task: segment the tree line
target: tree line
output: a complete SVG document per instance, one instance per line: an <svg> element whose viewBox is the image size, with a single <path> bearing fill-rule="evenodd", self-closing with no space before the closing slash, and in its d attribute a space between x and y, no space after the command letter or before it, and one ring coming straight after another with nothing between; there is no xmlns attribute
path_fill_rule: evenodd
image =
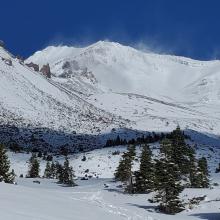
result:
<svg viewBox="0 0 220 220"><path fill-rule="evenodd" d="M162 140L166 138L168 139L172 139L172 137L173 133L162 133L164 132L158 133L153 132L146 135L142 135L141 137L133 138L129 140L121 138L118 134L115 139L108 139L106 142L105 147L117 146L122 145L133 145L148 144L157 142ZM186 135L187 134L182 133L185 139L190 139L190 136Z"/></svg>
<svg viewBox="0 0 220 220"><path fill-rule="evenodd" d="M52 159L52 161L47 161L47 163L44 172L43 178L54 179L58 179L58 183L60 184L64 184L70 186L75 186L74 179L75 175L74 174L73 168L70 164L68 158L66 157L64 162L63 165L58 162L58 160L55 164ZM13 169L11 171L10 168L10 163L9 159L7 155L7 151L3 145L0 145L0 182L11 183L15 183L15 179L16 175ZM27 178L36 178L40 177L40 160L39 162L37 153L32 153L32 155L29 160L28 163L28 171L26 177ZM21 174L20 177L23 177L23 174Z"/></svg>

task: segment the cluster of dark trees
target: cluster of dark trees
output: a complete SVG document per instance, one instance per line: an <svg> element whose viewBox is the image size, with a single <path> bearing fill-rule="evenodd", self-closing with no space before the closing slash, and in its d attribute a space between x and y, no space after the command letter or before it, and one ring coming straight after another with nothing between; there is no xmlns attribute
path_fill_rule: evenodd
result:
<svg viewBox="0 0 220 220"><path fill-rule="evenodd" d="M156 192L156 196L150 202L159 202L159 206L158 209L162 212L169 214L174 214L182 211L184 207L179 197L179 195L185 187L200 188L205 188L209 187L208 168L206 158L203 157L196 160L194 148L186 144L185 140L185 136L178 126L171 134L160 142L160 150L157 159L152 159L152 152L147 144L142 145L142 150L140 158L140 166L138 171L132 172L132 166L136 156L135 149L135 145L129 145L127 151L123 154L115 173L115 179L124 183L126 192L131 193L143 193Z"/></svg>
<svg viewBox="0 0 220 220"><path fill-rule="evenodd" d="M108 139L106 142L105 147L115 146L124 145L133 145L148 144L157 142L162 140L166 138L168 139L172 139L172 137L173 133L157 133L153 132L146 135L142 135L141 137L133 138L131 140L127 140L122 138L121 139L119 135L114 139ZM190 139L190 136L184 134L184 131L182 134L184 135L185 139Z"/></svg>
<svg viewBox="0 0 220 220"><path fill-rule="evenodd" d="M70 186L75 186L74 179L75 175L74 174L73 168L74 167L70 166L68 158L66 157L63 165L58 162L54 163L53 161L51 162L48 161L46 165L46 167L44 173L44 178L53 179L58 179L58 183L63 184Z"/></svg>
<svg viewBox="0 0 220 220"><path fill-rule="evenodd" d="M74 172L72 166L70 166L68 158L66 157L63 165L58 162L54 163L52 159L52 161L47 161L47 163L44 172L43 178L54 179L58 179L58 183L63 184L70 186L75 186L74 179ZM36 154L34 152L29 160L29 166L28 173L26 177L29 178L35 178L40 177L39 172L40 174L40 163Z"/></svg>
<svg viewBox="0 0 220 220"><path fill-rule="evenodd" d="M72 166L70 166L68 158L66 157L63 165L57 162L55 164L52 159L47 161L47 164L45 169L43 178L49 178L58 179L58 183L63 184L70 186L75 186L74 179L74 172ZM7 155L7 152L4 146L0 144L0 182L10 183L14 183L16 175L13 169L10 172L10 162ZM40 170L39 153L32 153L32 155L29 160L28 163L28 172L26 176L26 178L36 178L40 177ZM20 176L23 177L23 175Z"/></svg>

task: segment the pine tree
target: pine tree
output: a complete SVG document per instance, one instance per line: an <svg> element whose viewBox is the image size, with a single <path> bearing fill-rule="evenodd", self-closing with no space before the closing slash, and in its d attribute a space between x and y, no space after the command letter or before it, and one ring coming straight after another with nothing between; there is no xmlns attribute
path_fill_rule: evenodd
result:
<svg viewBox="0 0 220 220"><path fill-rule="evenodd" d="M62 175L60 176L61 178L59 180L60 183L70 186L75 186L74 179L73 181L74 175L73 168L69 165L69 161L67 157L66 157L62 170Z"/></svg>
<svg viewBox="0 0 220 220"><path fill-rule="evenodd" d="M173 153L174 149L172 148L174 148L172 144L172 141L169 139L165 139L161 141L160 145L160 149L161 153L163 153L166 158L170 158L170 160L173 156L174 152Z"/></svg>
<svg viewBox="0 0 220 220"><path fill-rule="evenodd" d="M198 188L200 187L200 183L198 170L198 165L197 161L195 157L195 151L192 147L191 150L191 151L189 155L190 161L189 177L190 182L190 186L193 188Z"/></svg>
<svg viewBox="0 0 220 220"><path fill-rule="evenodd" d="M152 162L152 153L148 145L144 145L142 151L140 161L140 167L139 171L135 172L135 192L140 193L144 193L152 191L152 190L154 186L154 165Z"/></svg>
<svg viewBox="0 0 220 220"><path fill-rule="evenodd" d="M178 165L180 171L180 175L184 175L189 174L190 161L189 160L189 152L190 154L189 146L186 144L185 139L184 133L181 130L179 126L171 133L171 143L172 141L171 155L173 162Z"/></svg>
<svg viewBox="0 0 220 220"><path fill-rule="evenodd" d="M114 175L115 175L115 179L118 181L119 181L123 182L128 181L128 180L130 176L130 171L129 167L131 166L131 160L127 152L125 152L122 156L121 161L120 159L119 164Z"/></svg>
<svg viewBox="0 0 220 220"><path fill-rule="evenodd" d="M51 177L52 179L52 174L51 165L49 161L47 161L47 162L44 173L44 178L50 179Z"/></svg>
<svg viewBox="0 0 220 220"><path fill-rule="evenodd" d="M217 168L216 169L215 173L219 173L220 171L220 163L219 163Z"/></svg>
<svg viewBox="0 0 220 220"><path fill-rule="evenodd" d="M29 160L29 168L27 176L29 178L35 178L39 177L40 168L40 164L37 158L36 154L33 153L30 159Z"/></svg>
<svg viewBox="0 0 220 220"><path fill-rule="evenodd" d="M56 177L56 166L52 160L51 167L51 178L55 179Z"/></svg>
<svg viewBox="0 0 220 220"><path fill-rule="evenodd" d="M56 169L55 168L56 172L56 179L58 179L60 183L61 182L62 184L63 180L63 168L61 164L57 161L55 165Z"/></svg>
<svg viewBox="0 0 220 220"><path fill-rule="evenodd" d="M172 161L172 157L168 154L164 153L164 149L162 148L161 147L160 159L156 160L155 169L155 188L157 192L156 198L159 203L160 201L159 210L162 212L169 214L174 214L179 212L183 210L183 206L179 198L180 191L181 193L183 189L181 185L181 181L179 179L179 168L177 164L176 164Z"/></svg>
<svg viewBox="0 0 220 220"><path fill-rule="evenodd" d="M127 147L128 151L128 155L132 161L133 161L136 155L136 151L135 153L136 148L135 145L128 145L128 149Z"/></svg>
<svg viewBox="0 0 220 220"><path fill-rule="evenodd" d="M115 179L118 181L124 182L126 185L126 191L129 193L133 193L133 186L132 169L133 161L135 157L136 153L135 152L135 146L133 145L129 145L127 148L127 152L126 152L122 155L122 159L120 160L119 165L116 170L115 175Z"/></svg>
<svg viewBox="0 0 220 220"><path fill-rule="evenodd" d="M198 162L198 176L201 188L208 188L209 186L209 181L208 174L209 176L208 167L207 161L205 157L203 157L199 159Z"/></svg>
<svg viewBox="0 0 220 220"><path fill-rule="evenodd" d="M9 179L8 183L14 183L16 176L14 169L12 169L12 171L10 173Z"/></svg>
<svg viewBox="0 0 220 220"><path fill-rule="evenodd" d="M0 182L4 181L6 183L13 183L15 178L14 170L13 169L11 173L10 171L10 162L7 155L6 150L3 145L0 144Z"/></svg>
<svg viewBox="0 0 220 220"><path fill-rule="evenodd" d="M207 188L209 185L209 180L208 175L209 175L208 171L207 162L206 158L200 158L198 161L195 157L195 152L193 148L191 148L190 161L190 173L189 177L190 181L190 186L193 188Z"/></svg>

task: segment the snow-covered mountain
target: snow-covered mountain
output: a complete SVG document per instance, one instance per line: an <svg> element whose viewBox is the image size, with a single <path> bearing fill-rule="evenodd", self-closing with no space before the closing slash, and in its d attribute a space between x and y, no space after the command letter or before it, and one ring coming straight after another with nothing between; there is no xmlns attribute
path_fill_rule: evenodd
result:
<svg viewBox="0 0 220 220"><path fill-rule="evenodd" d="M220 134L220 126L220 61L199 61L181 57L142 52L130 47L122 45L118 43L100 41L85 48L78 48L63 46L51 46L41 51L36 52L35 54L26 60L26 63L34 62L42 66L49 62L53 75L51 82L58 85L79 96L84 100L100 109L118 116L122 119L128 119L130 122L129 127L140 130L149 130L164 131L171 130L178 124L183 128L188 128L208 133Z"/></svg>
<svg viewBox="0 0 220 220"><path fill-rule="evenodd" d="M119 129L123 134L123 128L141 131L169 131L179 125L184 129L190 129L211 134L219 135L220 127L220 61L197 61L188 58L142 52L130 47L124 46L117 43L101 41L84 48L78 48L63 46L56 47L52 46L37 52L24 62L12 55L2 47L0 47L0 131L11 141L12 133L25 145L31 141L36 145L35 140L41 138L41 146L45 145L44 140L47 144L60 146L70 142L72 147L80 139L80 147L90 146L86 140L77 136L87 135L87 139L96 140L93 147L103 145L106 140L106 135L118 135L111 131ZM41 67L49 62L52 74L52 78L47 78L40 71L35 71L26 65L31 62L37 64ZM34 135L29 130L35 130ZM53 133L53 138L47 133ZM99 144L97 146L97 136Z"/></svg>
<svg viewBox="0 0 220 220"><path fill-rule="evenodd" d="M63 133L62 138L68 134L83 134L91 135L100 133L100 131L105 132L109 132L113 128L123 126L130 123L122 119L117 116L98 108L81 97L77 93L70 91L53 80L48 79L38 72L36 72L29 68L20 60L14 57L8 52L4 48L0 47L0 118L1 133L2 135L2 126L7 134L7 128L15 127L21 129L19 130L14 129L18 135L19 134L25 133L24 129L37 129L44 128L60 134ZM59 140L51 140L50 143L57 141L59 145ZM11 134L8 134L9 138L11 138ZM32 139L36 138L32 134ZM41 131L41 136L43 135Z"/></svg>

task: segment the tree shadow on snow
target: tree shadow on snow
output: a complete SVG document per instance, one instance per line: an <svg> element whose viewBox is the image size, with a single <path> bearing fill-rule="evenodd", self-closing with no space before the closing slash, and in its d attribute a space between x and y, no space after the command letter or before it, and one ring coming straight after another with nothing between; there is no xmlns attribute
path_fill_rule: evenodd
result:
<svg viewBox="0 0 220 220"><path fill-rule="evenodd" d="M155 212L155 209L156 207L152 205L141 205L137 204L127 203L128 205L137 207L143 209L144 209L150 212Z"/></svg>
<svg viewBox="0 0 220 220"><path fill-rule="evenodd" d="M121 194L125 194L124 190L123 192L122 189L116 189L108 188L103 189L109 192L113 192Z"/></svg>
<svg viewBox="0 0 220 220"><path fill-rule="evenodd" d="M193 214L190 216L195 216L201 218L201 219L212 220L220 220L220 213L199 213L197 214Z"/></svg>

